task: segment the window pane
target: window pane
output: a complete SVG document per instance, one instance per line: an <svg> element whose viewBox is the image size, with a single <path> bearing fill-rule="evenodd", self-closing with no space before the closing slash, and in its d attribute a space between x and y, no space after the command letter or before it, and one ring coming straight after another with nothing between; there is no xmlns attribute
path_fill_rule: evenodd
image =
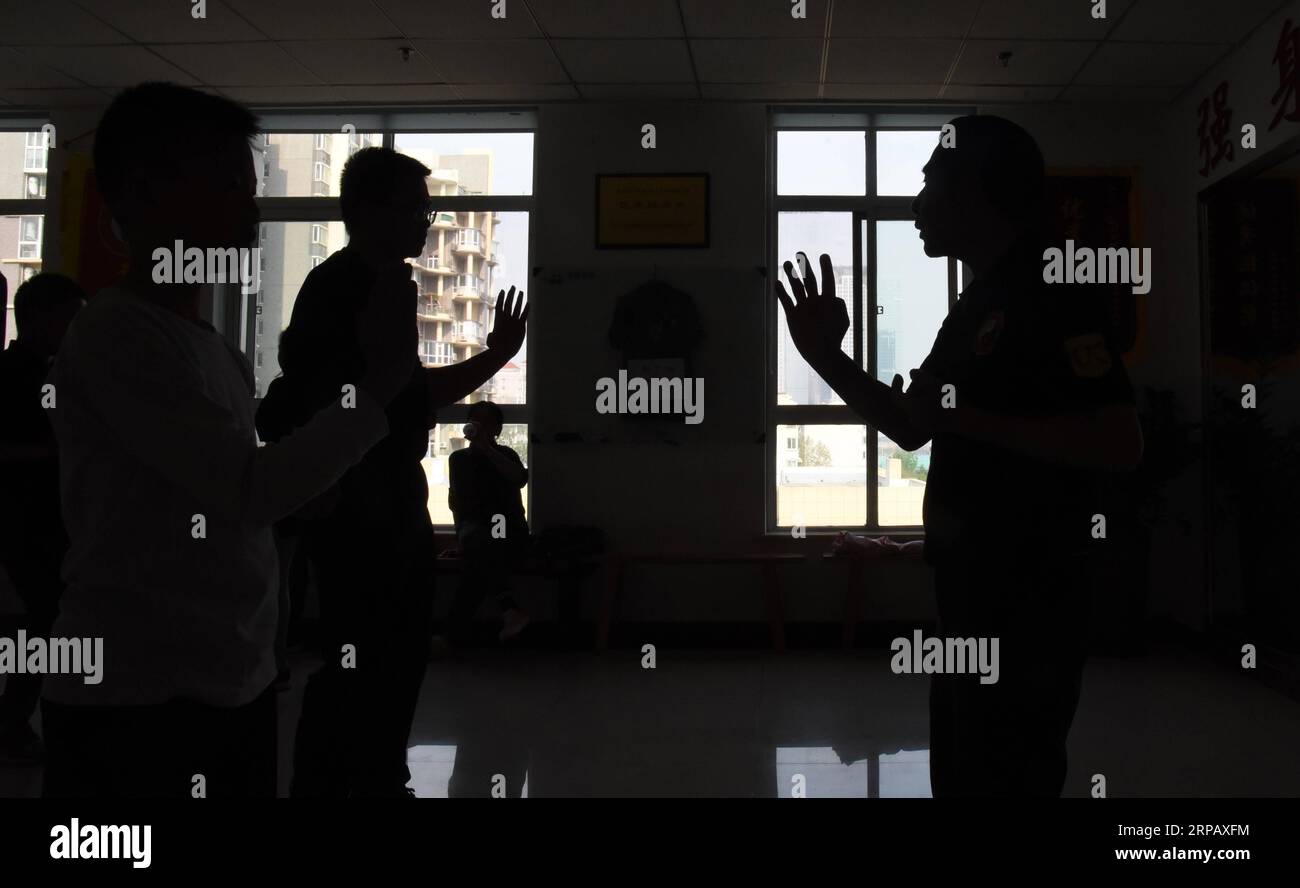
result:
<svg viewBox="0 0 1300 888"><path fill-rule="evenodd" d="M938 144L939 130L920 131L882 131L877 133L877 193L882 196L913 196L920 192L923 185L922 169Z"/></svg>
<svg viewBox="0 0 1300 888"><path fill-rule="evenodd" d="M863 526L866 522L866 429L861 425L778 425L776 438L777 520L778 526L802 525L806 527L844 526Z"/></svg>
<svg viewBox="0 0 1300 888"><path fill-rule="evenodd" d="M843 349L847 355L852 353L852 214L842 213L781 213L778 220L778 274L788 290L789 283L783 269L784 261L796 262L796 252L804 252L821 286L820 255L825 252L831 256L836 273L837 295L845 301L850 313L850 327L843 341ZM777 366L777 404L816 405L839 404L844 403L808 365L796 349L790 337L783 310L778 307Z"/></svg>
<svg viewBox="0 0 1300 888"><path fill-rule="evenodd" d="M300 222L274 222L262 224L260 241L262 266L259 291L252 297L259 326L255 324L255 339L250 357L254 365L257 397L263 396L269 384L280 372L278 354L280 334L288 324L297 295L307 275L321 260L346 245L346 234L341 221L320 223Z"/></svg>
<svg viewBox="0 0 1300 888"><path fill-rule="evenodd" d="M344 164L352 154L364 147L383 144L380 133L349 133L337 132L320 134L302 133L267 133L255 138L252 145L255 170L259 178L257 195L261 197L338 197L338 185Z"/></svg>
<svg viewBox="0 0 1300 888"><path fill-rule="evenodd" d="M45 132L39 131L16 131L0 132L0 199L45 198L48 155ZM14 254L5 253L5 258Z"/></svg>
<svg viewBox="0 0 1300 888"><path fill-rule="evenodd" d="M948 264L946 259L927 257L911 222L884 221L877 223L878 306L876 346L879 379L888 383L897 372L910 384L909 370L919 367L928 354L948 309ZM921 524L921 506L929 463L930 444L910 454L902 450L881 433L877 458L879 503L878 512L880 526L912 526Z"/></svg>
<svg viewBox="0 0 1300 888"><path fill-rule="evenodd" d="M16 325L13 312L13 295L21 283L40 272L42 263L41 257L44 228L44 217L39 215L0 216L0 272L6 279L10 295L7 301L4 332L4 345L16 337Z"/></svg>
<svg viewBox="0 0 1300 888"><path fill-rule="evenodd" d="M779 131L777 135L777 194L782 195L866 195L866 179L865 134L860 131Z"/></svg>
<svg viewBox="0 0 1300 888"><path fill-rule="evenodd" d="M922 524L922 506L930 458L930 443L911 453L899 448L881 432L878 437L877 471L878 485L878 516L880 526L918 526Z"/></svg>
<svg viewBox="0 0 1300 888"><path fill-rule="evenodd" d="M901 221L877 222L877 261L878 265L877 298L878 307L876 339L878 378L888 383L897 372L908 382L910 369L918 368L928 354L948 310L948 259L927 257L913 223Z"/></svg>
<svg viewBox="0 0 1300 888"><path fill-rule="evenodd" d="M469 445L463 434L463 424L440 423L430 435L430 450L422 462L429 488L428 509L434 525L452 525L454 521L448 502L449 483L448 460L451 453ZM497 442L516 451L527 468L528 456L527 424L505 424ZM520 492L526 508L529 503L527 484Z"/></svg>
<svg viewBox="0 0 1300 888"><path fill-rule="evenodd" d="M395 149L420 161L433 171L429 181L430 195L531 195L533 191L533 167L534 133L487 133L473 132L469 133L398 133L393 140Z"/></svg>
<svg viewBox="0 0 1300 888"><path fill-rule="evenodd" d="M513 286L522 291L527 283L529 214L525 212L471 212L438 212L429 233L424 254L412 262L419 292L418 311L421 361L430 367L457 363L483 351L494 320L496 294ZM488 399L505 404L526 403L526 342L511 362L465 401Z"/></svg>

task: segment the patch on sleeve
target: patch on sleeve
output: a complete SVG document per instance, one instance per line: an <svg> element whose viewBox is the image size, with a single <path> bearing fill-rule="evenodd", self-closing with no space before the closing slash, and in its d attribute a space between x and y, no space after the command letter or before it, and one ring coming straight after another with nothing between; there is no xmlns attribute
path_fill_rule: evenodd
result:
<svg viewBox="0 0 1300 888"><path fill-rule="evenodd" d="M1099 334L1090 334L1067 339L1064 344L1075 375L1086 378L1098 378L1103 376L1111 369L1112 359L1103 337Z"/></svg>

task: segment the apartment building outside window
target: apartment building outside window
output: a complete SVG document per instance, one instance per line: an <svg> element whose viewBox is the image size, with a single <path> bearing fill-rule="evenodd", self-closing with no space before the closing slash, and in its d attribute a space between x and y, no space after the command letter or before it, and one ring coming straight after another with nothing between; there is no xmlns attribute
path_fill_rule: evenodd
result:
<svg viewBox="0 0 1300 888"><path fill-rule="evenodd" d="M49 121L41 118L0 117L0 273L6 278L11 295L21 283L38 273L42 266L45 202L47 192L49 136L41 127ZM1 348L17 335L11 300L3 314L3 334L0 338Z"/></svg>

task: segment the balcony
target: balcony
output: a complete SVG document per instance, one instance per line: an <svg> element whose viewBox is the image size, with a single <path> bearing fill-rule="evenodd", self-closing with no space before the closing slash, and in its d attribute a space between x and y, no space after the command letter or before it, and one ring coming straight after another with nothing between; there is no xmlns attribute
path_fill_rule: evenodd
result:
<svg viewBox="0 0 1300 888"><path fill-rule="evenodd" d="M478 299L484 294L484 284L477 276L468 274L458 274L450 289L453 298L462 299Z"/></svg>
<svg viewBox="0 0 1300 888"><path fill-rule="evenodd" d="M451 316L441 305L436 297L429 295L425 295L420 297L417 303L417 317L423 320L452 320Z"/></svg>
<svg viewBox="0 0 1300 888"><path fill-rule="evenodd" d="M457 232L453 247L457 253L465 253L482 254L482 233L476 229L462 229Z"/></svg>
<svg viewBox="0 0 1300 888"><path fill-rule="evenodd" d="M500 249L500 242L495 240L490 242L490 253L485 257L485 261L490 264L495 265L498 263L497 255Z"/></svg>
<svg viewBox="0 0 1300 888"><path fill-rule="evenodd" d="M420 257L419 262L419 267L424 270L440 275L447 275L455 273L444 257L437 253L429 253Z"/></svg>
<svg viewBox="0 0 1300 888"><path fill-rule="evenodd" d="M476 321L458 321L453 325L451 337L451 341L458 344L483 345L482 326Z"/></svg>
<svg viewBox="0 0 1300 888"><path fill-rule="evenodd" d="M455 213L447 212L438 212L435 216L431 227L442 229L448 229L455 228L457 224Z"/></svg>

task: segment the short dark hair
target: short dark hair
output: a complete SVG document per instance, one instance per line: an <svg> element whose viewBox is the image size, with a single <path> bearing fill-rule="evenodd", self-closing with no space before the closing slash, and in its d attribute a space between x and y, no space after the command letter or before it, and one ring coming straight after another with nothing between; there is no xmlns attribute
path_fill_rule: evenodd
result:
<svg viewBox="0 0 1300 888"><path fill-rule="evenodd" d="M1043 156L1035 139L1023 128L1007 119L993 115L968 115L950 120L955 130L955 146L951 149L941 149L940 156L950 158L959 174L972 174L978 177L982 189L989 202L1018 227L1038 225L1043 220L1045 171Z"/></svg>
<svg viewBox="0 0 1300 888"><path fill-rule="evenodd" d="M102 117L97 128L93 150L96 181L110 211L121 197L123 187L132 175L140 170L151 170L208 152L223 139L250 139L259 132L258 120L253 112L233 100L168 82L151 81L132 86L117 94Z"/></svg>
<svg viewBox="0 0 1300 888"><path fill-rule="evenodd" d="M350 232L361 206L382 202L394 196L401 181L410 178L423 179L432 172L429 168L414 158L384 147L367 147L358 151L348 159L343 169L339 186L341 214L346 227Z"/></svg>
<svg viewBox="0 0 1300 888"><path fill-rule="evenodd" d="M504 414L500 407L495 403L489 400L482 400L473 403L469 406L467 414L468 418L472 419L478 412L487 412L496 426L504 426Z"/></svg>
<svg viewBox="0 0 1300 888"><path fill-rule="evenodd" d="M81 287L72 279L63 275L51 272L43 272L35 275L20 285L14 295L14 313L16 326L20 334L28 323L41 315L50 313L69 302L78 301L85 301L85 294Z"/></svg>

